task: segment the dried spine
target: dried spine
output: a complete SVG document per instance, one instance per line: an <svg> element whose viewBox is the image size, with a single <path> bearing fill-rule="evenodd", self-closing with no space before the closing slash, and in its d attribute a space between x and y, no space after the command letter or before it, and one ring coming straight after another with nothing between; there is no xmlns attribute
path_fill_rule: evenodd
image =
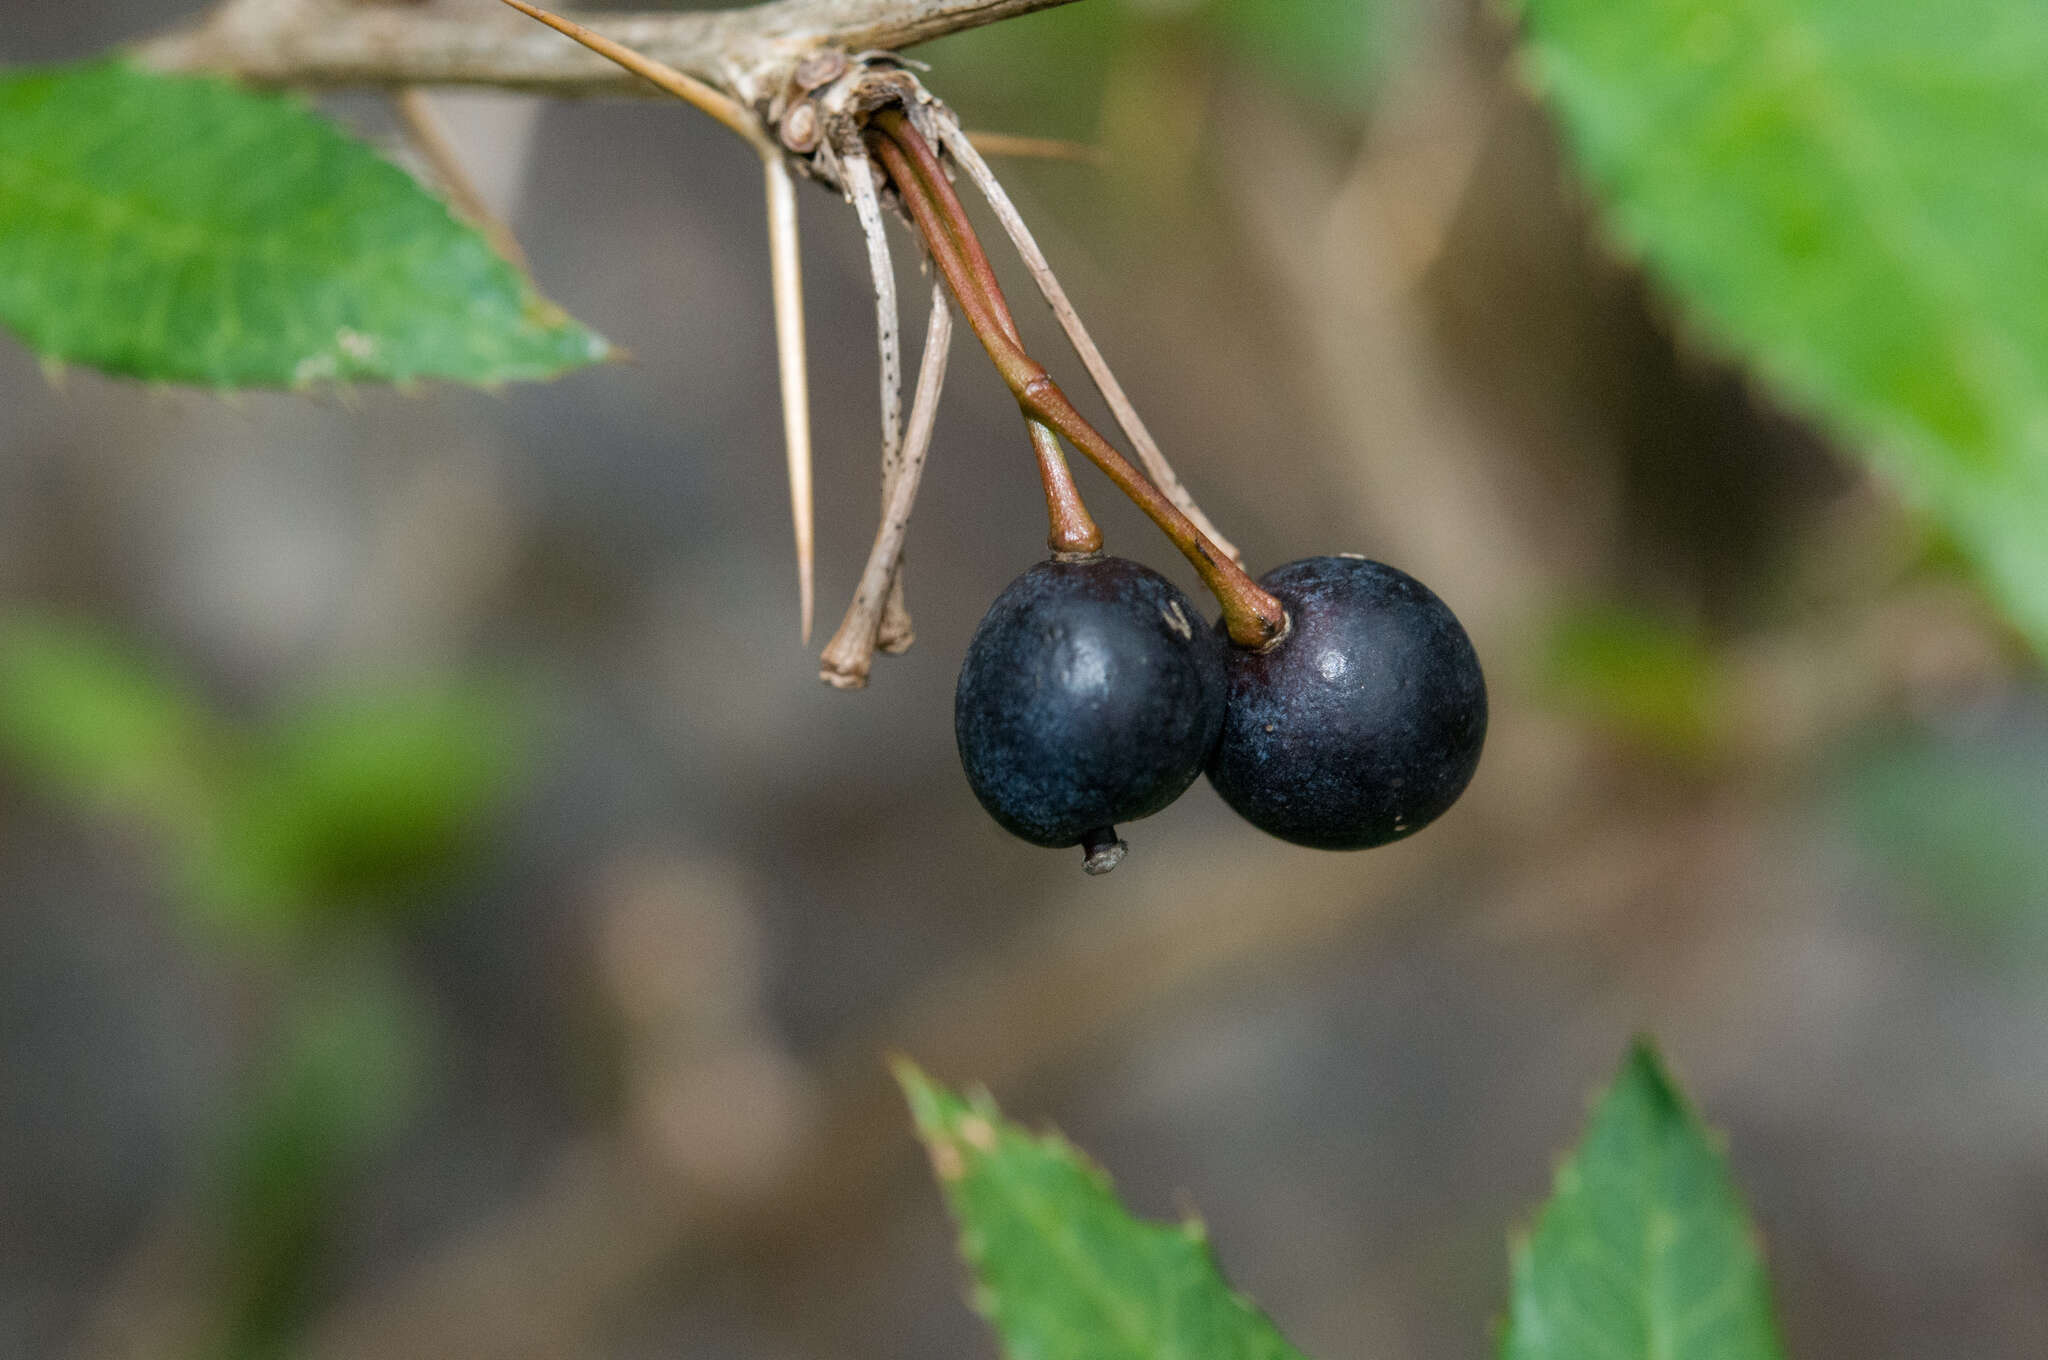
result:
<svg viewBox="0 0 2048 1360"><path fill-rule="evenodd" d="M814 572L815 546L811 439L799 240L793 179L780 155L762 157L765 178L772 287L786 453L799 580L801 636L807 645L811 635L815 605Z"/></svg>

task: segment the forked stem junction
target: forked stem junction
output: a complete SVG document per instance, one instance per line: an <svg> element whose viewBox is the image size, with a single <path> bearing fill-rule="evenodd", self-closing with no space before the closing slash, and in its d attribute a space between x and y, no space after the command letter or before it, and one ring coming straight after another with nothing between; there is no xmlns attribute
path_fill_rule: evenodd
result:
<svg viewBox="0 0 2048 1360"><path fill-rule="evenodd" d="M870 121L869 147L900 195L969 324L1027 416L1065 436L1159 527L1187 558L1221 606L1227 632L1236 645L1257 649L1275 643L1288 629L1284 606L1255 582L1083 417L1043 368L1025 352L985 254L934 152L900 108L877 111Z"/></svg>

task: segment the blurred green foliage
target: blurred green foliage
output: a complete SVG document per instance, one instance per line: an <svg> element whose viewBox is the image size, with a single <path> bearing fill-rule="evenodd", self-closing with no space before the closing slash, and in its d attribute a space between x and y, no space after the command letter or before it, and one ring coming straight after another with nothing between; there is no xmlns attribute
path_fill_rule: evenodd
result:
<svg viewBox="0 0 2048 1360"><path fill-rule="evenodd" d="M1222 43L1232 59L1261 73L1280 86L1343 111L1363 111L1419 40L1425 8L1412 0L1203 0L1194 10L1195 19L1205 32Z"/></svg>
<svg viewBox="0 0 2048 1360"><path fill-rule="evenodd" d="M1873 741L1846 760L1836 784L1836 806L1862 849L1909 889L1909 900L1948 931L1998 956L2033 959L2048 954L2048 733L2039 724L2005 714L2005 719L1965 733L1916 730Z"/></svg>
<svg viewBox="0 0 2048 1360"><path fill-rule="evenodd" d="M1563 610L1553 621L1544 639L1539 673L1541 690L1549 704L1635 745L1666 757L1695 764L1713 759L1727 726L1729 691L1723 666L1704 636L1672 619L1625 606L1587 603Z"/></svg>
<svg viewBox="0 0 2048 1360"><path fill-rule="evenodd" d="M185 861L187 897L221 922L254 928L290 915L404 910L464 861L480 825L522 763L520 705L509 693L473 681L327 694L287 710L250 733L239 776L223 795L214 835Z"/></svg>
<svg viewBox="0 0 2048 1360"><path fill-rule="evenodd" d="M1097 131L1103 94L1120 54L1141 37L1146 28L1122 0L1098 0L1064 6L943 38L918 48L917 57L932 64L934 91L954 105L970 125L1034 135L1090 140Z"/></svg>
<svg viewBox="0 0 2048 1360"><path fill-rule="evenodd" d="M102 631L51 615L21 612L0 616L0 746L21 772L67 797L115 812L161 812L192 792L202 753L219 738L206 715L174 679L146 664Z"/></svg>
<svg viewBox="0 0 2048 1360"><path fill-rule="evenodd" d="M215 714L159 663L143 658L94 623L43 614L0 614L0 762L62 799L137 820L162 839L190 916L247 945L278 942L322 921L405 911L459 866L525 766L532 714L512 685L456 676L400 685L381 682L319 694L259 722L234 723Z"/></svg>
<svg viewBox="0 0 2048 1360"><path fill-rule="evenodd" d="M211 1355L238 1360L284 1355L317 1293L335 1213L368 1163L389 1147L419 1103L434 1042L433 1026L393 959L393 935L462 864L526 765L530 708L508 684L463 677L332 689L257 721L233 721L212 711L187 684L95 622L45 613L0 613L0 769L50 796L148 827L175 871L180 907L252 970L271 1002L263 1036L210 1159L217 1268L215 1296L206 1304Z"/></svg>
<svg viewBox="0 0 2048 1360"><path fill-rule="evenodd" d="M288 1353L288 1343L315 1297L333 1215L346 1199L353 1179L398 1136L420 1102L432 1041L431 1028L396 971L373 953L357 950L329 960L300 981L281 1014L268 1052L254 1065L217 1155L223 1291L216 1326L222 1360L249 1360Z"/></svg>
<svg viewBox="0 0 2048 1360"><path fill-rule="evenodd" d="M1090 141L1098 139L1105 97L1154 84L1144 73L1159 66L1197 62L1209 69L1182 74L1205 83L1234 70L1276 85L1348 118L1361 114L1421 37L1425 8L1415 0L1196 0L1178 5L1139 0L1091 0L947 37L917 50L935 69L935 89L974 123L1006 131ZM1159 128L1161 140L1178 142L1187 129Z"/></svg>

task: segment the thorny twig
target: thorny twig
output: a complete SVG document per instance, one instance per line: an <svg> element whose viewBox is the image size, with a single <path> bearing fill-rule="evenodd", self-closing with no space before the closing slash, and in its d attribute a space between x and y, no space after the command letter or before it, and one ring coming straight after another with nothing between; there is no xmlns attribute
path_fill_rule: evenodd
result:
<svg viewBox="0 0 2048 1360"><path fill-rule="evenodd" d="M858 124L882 103L901 103L988 197L1134 447L1151 481L1223 554L1237 555L1194 504L1100 355L1014 207L959 124L907 72L889 70L880 101L862 85L874 65L889 66L886 50L1057 4L1064 0L790 0L709 14L606 17L587 25L516 0L504 3L572 38L618 69L691 103L741 135L763 157L768 197L779 361L804 637L808 639L814 610L811 451L795 215L789 172L795 167L848 193L841 153L858 147ZM458 0L403 6L335 0L228 0L200 27L145 46L140 58L162 66L224 69L249 78L299 84L479 83L556 92L641 89L636 79L596 78L591 59L551 44L536 44L530 30L506 25L491 7L470 15ZM1071 492L1071 479L1050 426L1026 412L1047 492L1055 548L1101 541ZM899 376L892 364L888 288L878 282L884 373L884 480L887 500ZM897 564L892 564L877 641L890 651L906 649L912 635ZM851 192L869 235L872 262L880 238L873 205ZM834 58L831 78L805 80L822 56ZM833 113L825 83L839 90L838 128L825 125ZM848 65L843 53L865 49L872 55Z"/></svg>
<svg viewBox="0 0 2048 1360"><path fill-rule="evenodd" d="M929 449L951 341L951 316L943 285L935 280L930 315L918 381L896 475L887 489L881 523L858 587L843 622L822 656L821 678L838 688L858 688L865 684L891 589L900 589L900 564L909 520Z"/></svg>

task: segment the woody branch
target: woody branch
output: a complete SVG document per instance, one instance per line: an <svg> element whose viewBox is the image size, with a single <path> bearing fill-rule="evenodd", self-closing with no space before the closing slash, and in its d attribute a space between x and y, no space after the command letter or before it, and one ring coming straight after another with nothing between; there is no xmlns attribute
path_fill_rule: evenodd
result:
<svg viewBox="0 0 2048 1360"><path fill-rule="evenodd" d="M476 85L568 95L650 93L650 86L595 54L566 43L490 0L385 0L226 0L197 25L141 45L136 55L147 64L170 70L213 70L261 83L320 87L349 86ZM1064 0L776 0L766 4L712 12L571 15L597 32L723 90L749 105L773 95L798 59L823 47L846 50L895 49L1068 2Z"/></svg>

